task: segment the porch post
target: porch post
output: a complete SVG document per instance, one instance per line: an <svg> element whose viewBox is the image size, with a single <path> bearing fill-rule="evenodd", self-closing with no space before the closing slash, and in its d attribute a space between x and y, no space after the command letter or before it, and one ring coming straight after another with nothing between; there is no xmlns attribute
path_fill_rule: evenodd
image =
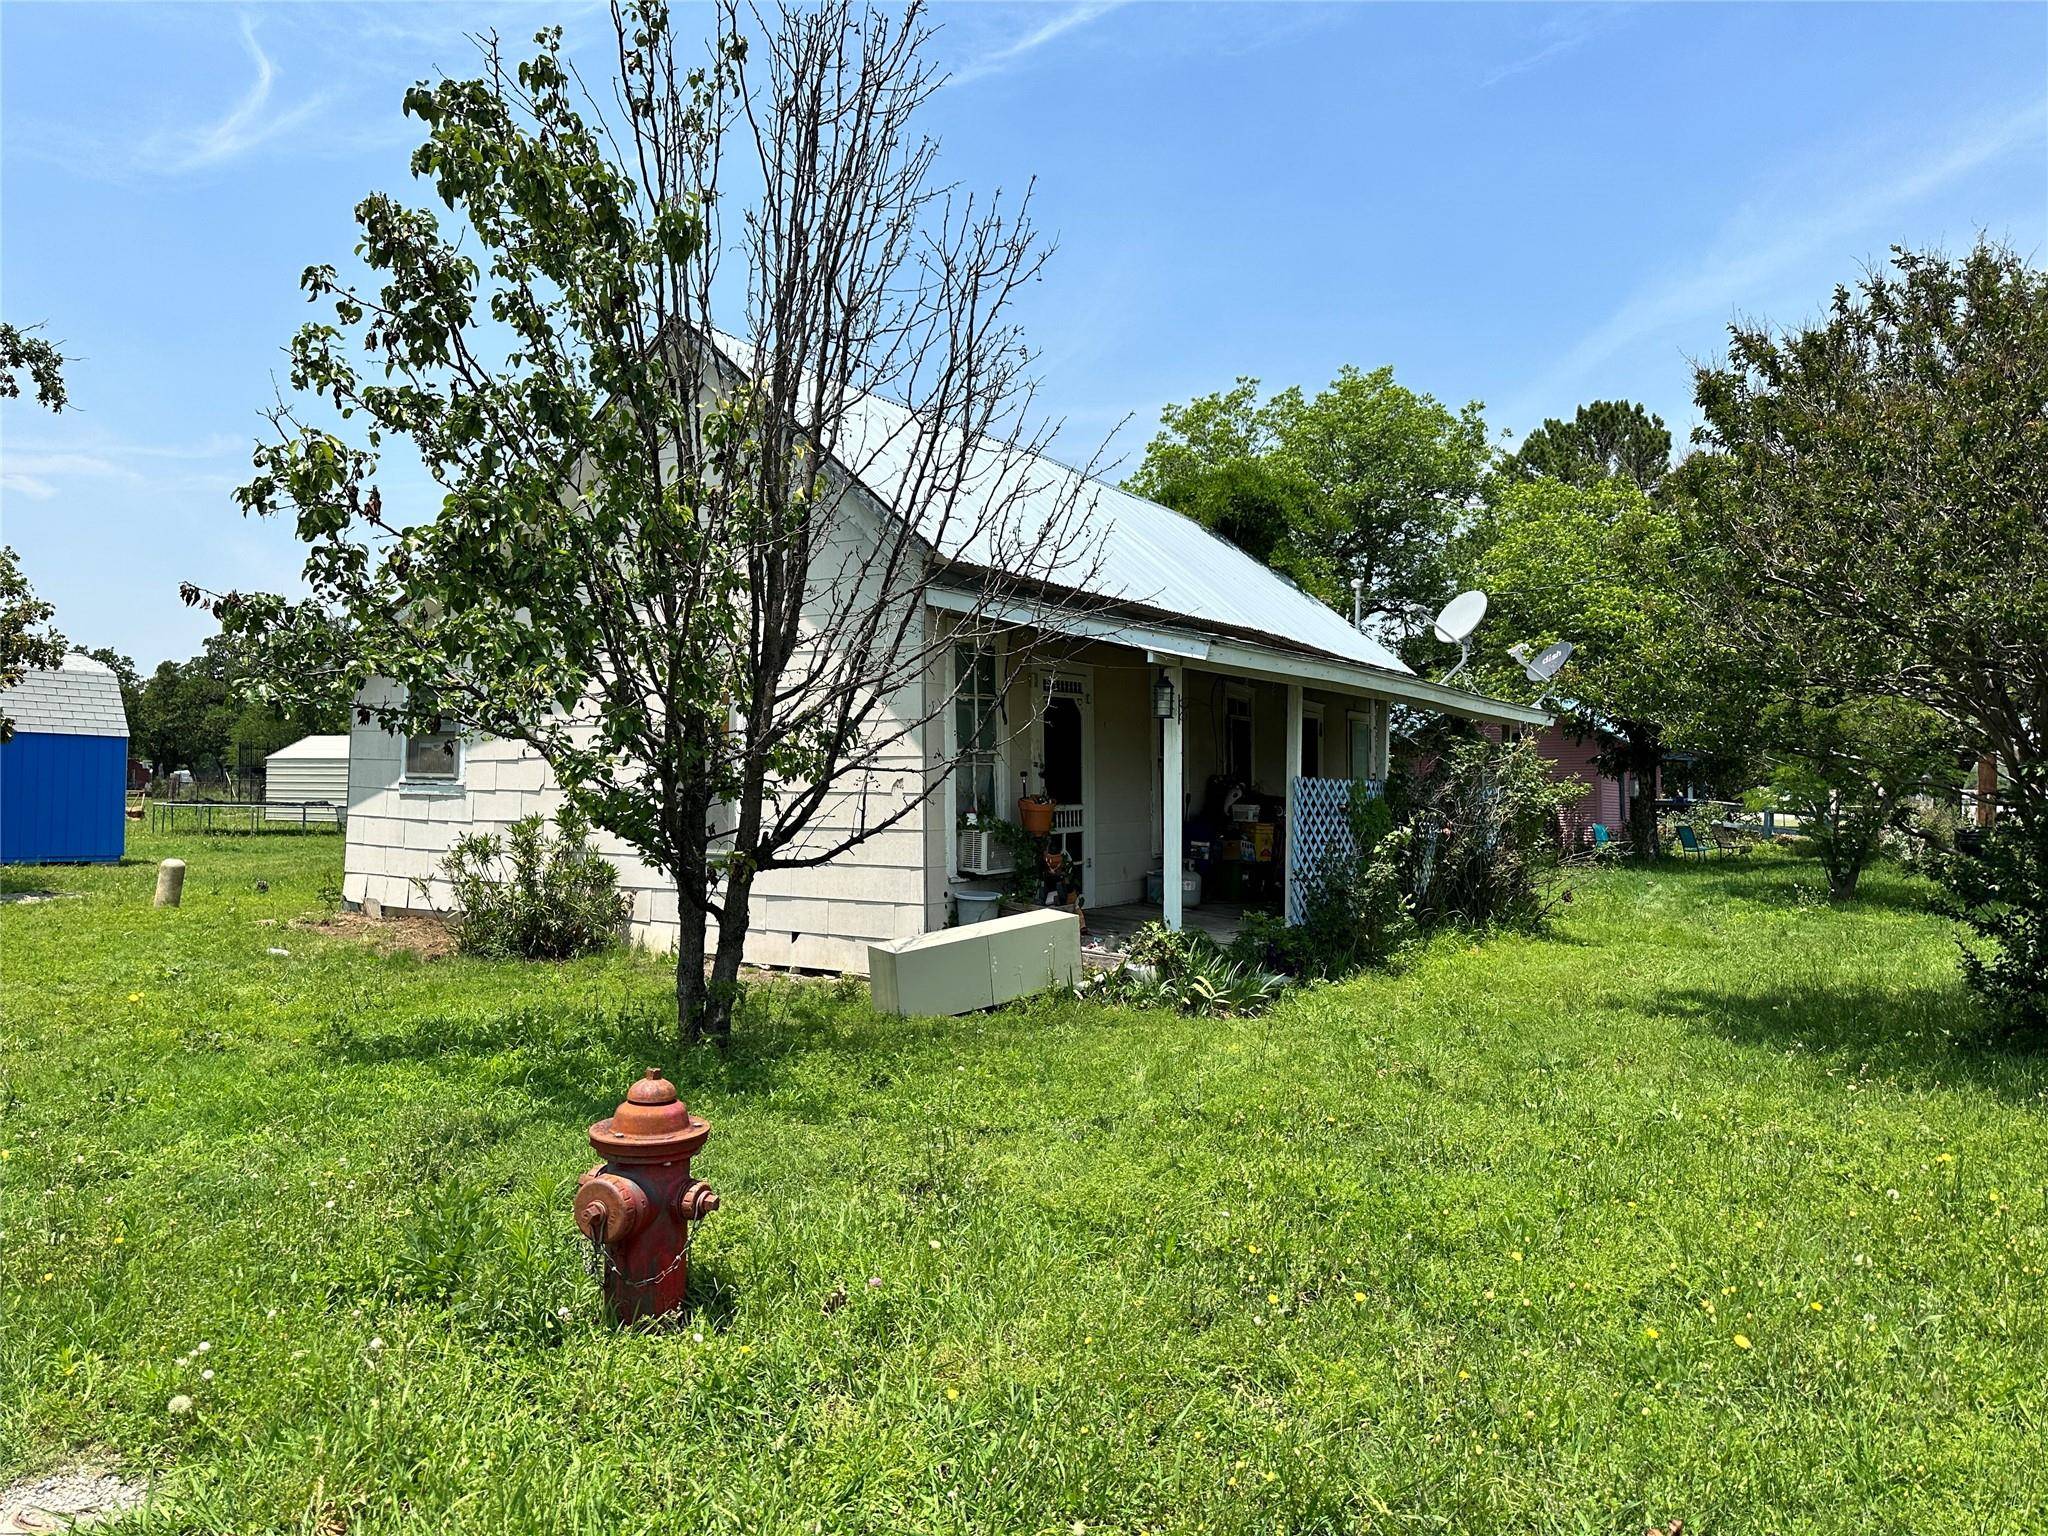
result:
<svg viewBox="0 0 2048 1536"><path fill-rule="evenodd" d="M1176 931L1183 927L1183 869L1185 854L1183 823L1185 775L1182 714L1184 707L1183 669L1178 663L1164 666L1163 673L1172 690L1173 711L1161 721L1162 879L1162 915L1165 926Z"/></svg>
<svg viewBox="0 0 2048 1536"><path fill-rule="evenodd" d="M1296 781L1302 773L1302 740L1304 725L1304 693L1300 683L1289 683L1287 687L1287 716L1284 759L1285 799L1284 845L1279 851L1283 861L1283 920L1292 923L1295 919L1294 903L1296 828Z"/></svg>

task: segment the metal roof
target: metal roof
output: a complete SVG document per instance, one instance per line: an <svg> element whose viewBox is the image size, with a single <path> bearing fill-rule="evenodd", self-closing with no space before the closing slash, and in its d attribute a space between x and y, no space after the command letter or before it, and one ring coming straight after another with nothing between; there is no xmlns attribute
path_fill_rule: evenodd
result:
<svg viewBox="0 0 2048 1536"><path fill-rule="evenodd" d="M345 734L310 735L268 754L266 762L304 759L347 760L350 749L350 737Z"/></svg>
<svg viewBox="0 0 2048 1536"><path fill-rule="evenodd" d="M950 559L1079 589L1089 596L1172 616L1181 623L1268 638L1402 676L1413 674L1391 650L1242 550L1183 515L1046 457L983 438L974 445L957 499L919 493L920 533ZM834 456L881 500L897 510L913 488L921 435L911 411L874 395L850 398ZM1032 549L1045 529L1073 525L1077 536L1073 576L1045 570L1043 554L1032 557L1033 571L1015 571L1013 551Z"/></svg>
<svg viewBox="0 0 2048 1536"><path fill-rule="evenodd" d="M59 669L28 671L16 686L0 693L0 711L11 719L16 732L126 738L129 734L117 676L105 664L76 652L66 655Z"/></svg>
<svg viewBox="0 0 2048 1536"><path fill-rule="evenodd" d="M1145 609L1191 626L1260 637L1401 676L1414 674L1389 648L1251 556L1186 516L1049 458L983 437L974 444L957 498L925 493L932 467L918 480L922 427L910 409L880 396L854 391L849 396L832 457L899 516L915 494L920 534L946 557L1018 577L1072 588L1102 601ZM1071 575L1045 569L1042 556L1025 562L1035 568L1018 570L1014 551L1032 549L1046 528L1072 525L1077 508L1087 511ZM756 357L753 344L724 332L713 332L715 350L743 374ZM935 455L944 463L958 457L949 449Z"/></svg>

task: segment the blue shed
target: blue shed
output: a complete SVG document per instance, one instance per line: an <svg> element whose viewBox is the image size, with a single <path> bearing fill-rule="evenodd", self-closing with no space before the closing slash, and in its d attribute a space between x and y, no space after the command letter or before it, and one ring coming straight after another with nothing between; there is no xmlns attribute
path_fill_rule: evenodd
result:
<svg viewBox="0 0 2048 1536"><path fill-rule="evenodd" d="M119 860L124 850L128 728L117 679L108 666L73 652L58 669L29 671L18 684L0 695L0 710L13 724L13 735L0 746L0 863L102 862Z"/></svg>

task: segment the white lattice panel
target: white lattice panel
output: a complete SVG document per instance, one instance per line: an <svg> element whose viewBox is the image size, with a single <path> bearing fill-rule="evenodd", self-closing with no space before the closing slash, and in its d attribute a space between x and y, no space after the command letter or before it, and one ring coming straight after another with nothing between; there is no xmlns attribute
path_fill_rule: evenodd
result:
<svg viewBox="0 0 2048 1536"><path fill-rule="evenodd" d="M1326 859L1351 857L1355 851L1350 812L1354 783L1347 778L1298 777L1293 781L1288 836L1289 877L1286 920L1290 923L1302 922L1310 881ZM1377 794L1380 790L1376 783L1366 785L1369 794Z"/></svg>

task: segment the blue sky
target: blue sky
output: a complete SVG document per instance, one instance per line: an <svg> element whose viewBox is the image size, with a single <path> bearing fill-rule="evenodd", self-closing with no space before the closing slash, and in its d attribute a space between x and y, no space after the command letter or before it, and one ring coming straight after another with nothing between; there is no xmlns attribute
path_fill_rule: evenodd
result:
<svg viewBox="0 0 2048 1536"><path fill-rule="evenodd" d="M1483 400L1491 427L1517 434L1592 397L1642 399L1681 432L1692 425L1687 359L1713 355L1734 313L1797 322L1891 244L1966 246L1980 229L2048 257L2048 8L2040 5L1084 5L940 5L938 52L955 76L929 108L948 174L978 188L1037 180L1037 216L1060 248L1023 314L1070 458L1109 438L1133 464L1164 403L1227 385L1239 374L1314 387L1345 363L1379 366L1451 403ZM0 313L16 325L43 320L72 354L72 410L55 419L20 401L0 406L0 527L75 643L116 645L145 665L194 652L210 624L178 606L176 585L291 587L300 558L285 527L244 521L231 504L290 332L308 316L296 280L306 264L348 258L353 203L371 189L406 190L410 134L397 102L412 80L471 68L466 32L493 25L512 41L553 20L590 49L608 23L592 6L57 5L0 4ZM392 499L425 496L416 474L396 477Z"/></svg>

